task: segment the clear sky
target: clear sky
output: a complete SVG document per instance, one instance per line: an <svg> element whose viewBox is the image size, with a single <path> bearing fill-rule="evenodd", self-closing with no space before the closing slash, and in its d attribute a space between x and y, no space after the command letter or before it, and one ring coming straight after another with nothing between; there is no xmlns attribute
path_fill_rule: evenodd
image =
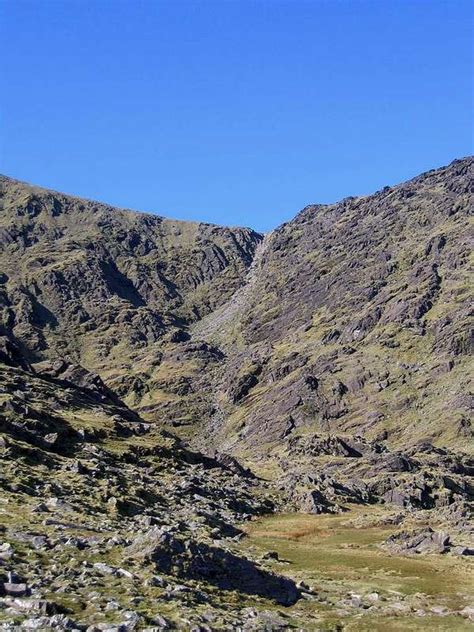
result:
<svg viewBox="0 0 474 632"><path fill-rule="evenodd" d="M473 152L473 2L469 0L261 0L257 1L157 0L0 0L0 45L2 49L2 75L0 101L0 173L62 191L173 217L252 227L265 231L288 219L307 203L332 202L345 196L368 193Z"/></svg>

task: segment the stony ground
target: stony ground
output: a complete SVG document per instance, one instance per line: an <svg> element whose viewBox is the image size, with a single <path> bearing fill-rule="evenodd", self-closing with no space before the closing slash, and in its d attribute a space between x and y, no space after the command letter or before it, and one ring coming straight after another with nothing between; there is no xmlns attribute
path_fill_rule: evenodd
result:
<svg viewBox="0 0 474 632"><path fill-rule="evenodd" d="M437 509L435 502L444 495L428 487L373 505L369 496L353 497L354 489L319 480L266 480L253 474L228 455L218 454L211 458L189 450L174 436L162 432L98 392L9 367L0 372L3 396L0 405L2 464L1 476L0 621L4 629L64 629L126 631L147 629L216 630L307 630L424 629L463 629L474 615L473 605L468 598L472 567L472 538L471 507L466 490L454 485L460 475L451 472L451 498ZM454 471L468 467L468 459L448 454L435 455ZM343 442L343 462L363 468L361 454ZM407 460L412 471L423 466L415 459L380 451L379 457ZM341 443L333 439L317 445L341 454ZM325 467L340 465L341 457L325 454ZM392 466L392 476L407 475L406 468ZM291 508L313 513L281 514Z"/></svg>
<svg viewBox="0 0 474 632"><path fill-rule="evenodd" d="M101 399L97 394L10 368L0 372L3 395L0 414L2 461L1 482L0 617L5 629L73 629L113 629L132 630L148 627L188 629L211 624L213 629L231 629L252 616L240 611L261 600L286 606L300 598L295 582L262 568L254 558L243 555L237 546L243 533L237 524L273 510L271 495L264 485L229 457L208 458L183 448L178 440L155 430L128 411Z"/></svg>

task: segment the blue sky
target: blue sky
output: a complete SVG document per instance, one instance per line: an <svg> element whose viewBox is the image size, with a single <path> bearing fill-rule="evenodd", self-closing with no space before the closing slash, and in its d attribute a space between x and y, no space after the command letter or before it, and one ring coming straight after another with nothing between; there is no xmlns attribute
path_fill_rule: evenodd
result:
<svg viewBox="0 0 474 632"><path fill-rule="evenodd" d="M3 63L0 102L0 173L78 195L164 215L267 230L288 219L307 203L332 202L345 196L368 193L473 152L473 2L461 0L291 0L241 1L0 0L0 37Z"/></svg>

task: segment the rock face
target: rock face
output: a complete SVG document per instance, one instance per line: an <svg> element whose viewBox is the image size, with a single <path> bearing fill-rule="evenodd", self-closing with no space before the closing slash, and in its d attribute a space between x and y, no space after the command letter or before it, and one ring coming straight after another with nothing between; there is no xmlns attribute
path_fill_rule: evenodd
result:
<svg viewBox="0 0 474 632"><path fill-rule="evenodd" d="M474 205L474 159L467 158L398 186L387 187L373 195L361 198L349 198L331 206L308 206L298 216L266 237L258 265L243 295L240 291L235 309L218 310L193 327L196 335L224 348L228 359L218 371L214 388L218 394L212 428L224 449L250 452L289 441L291 437L308 431L362 435L371 439L386 439L401 447L421 439L464 449L473 436L469 420L472 403L469 393L470 353L472 346L472 313L468 258L472 248L468 224Z"/></svg>

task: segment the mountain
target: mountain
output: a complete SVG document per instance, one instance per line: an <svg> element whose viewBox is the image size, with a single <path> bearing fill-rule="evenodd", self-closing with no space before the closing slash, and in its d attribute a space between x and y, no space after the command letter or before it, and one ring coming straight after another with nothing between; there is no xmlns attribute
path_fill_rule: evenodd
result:
<svg viewBox="0 0 474 632"><path fill-rule="evenodd" d="M442 615L459 630L471 615L463 582L469 578L474 490L472 407L472 232L474 158L468 157L366 197L347 198L336 204L307 206L291 221L264 236L250 229L177 221L80 199L0 176L0 443L4 502L0 507L0 621L5 628L116 630L165 629L228 630L349 629L404 629L419 610L430 624ZM424 582L424 574L442 573L461 589L455 597ZM421 583L413 583L413 570L404 555L434 555L417 570ZM323 552L321 573L305 563L314 555L313 537ZM382 595L371 574L360 576L361 559L365 569L377 568Z"/></svg>
<svg viewBox="0 0 474 632"><path fill-rule="evenodd" d="M126 211L37 188L3 177L0 181L2 199L0 223L3 323L4 333L20 345L25 355L30 361L67 355L93 369L114 366L137 350L151 346L165 335L180 337L183 328L225 302L242 283L261 237L252 230L222 228L210 225L168 220L161 217Z"/></svg>
<svg viewBox="0 0 474 632"><path fill-rule="evenodd" d="M469 231L474 199L474 162L470 157L367 197L349 198L330 206L308 206L293 220L268 235L262 245L257 266L244 292L194 325L194 335L220 346L226 353L225 369L218 372L224 379L216 382L216 420L213 425L219 445L240 452L288 442L298 435L314 432L344 432L387 441L398 447L425 440L441 445L465 448L473 435L468 415L472 405L469 386L473 340L472 317L472 235Z"/></svg>

